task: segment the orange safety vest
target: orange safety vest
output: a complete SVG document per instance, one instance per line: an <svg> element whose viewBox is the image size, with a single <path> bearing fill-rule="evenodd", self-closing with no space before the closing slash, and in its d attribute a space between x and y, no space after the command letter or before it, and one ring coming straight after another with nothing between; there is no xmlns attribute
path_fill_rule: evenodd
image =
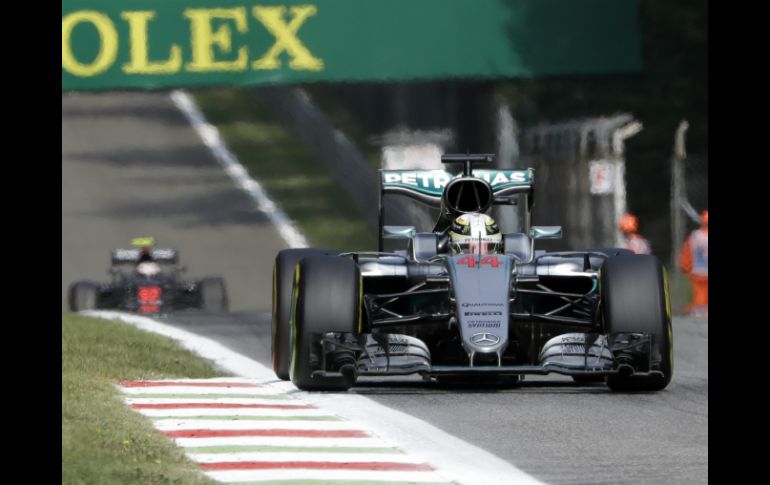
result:
<svg viewBox="0 0 770 485"><path fill-rule="evenodd" d="M680 257L680 267L687 273L693 276L708 278L708 234L707 230L698 229L692 232L690 236L684 243Z"/></svg>
<svg viewBox="0 0 770 485"><path fill-rule="evenodd" d="M628 236L627 241L627 248L637 254L651 254L651 249L648 241L644 238L637 234L633 233Z"/></svg>

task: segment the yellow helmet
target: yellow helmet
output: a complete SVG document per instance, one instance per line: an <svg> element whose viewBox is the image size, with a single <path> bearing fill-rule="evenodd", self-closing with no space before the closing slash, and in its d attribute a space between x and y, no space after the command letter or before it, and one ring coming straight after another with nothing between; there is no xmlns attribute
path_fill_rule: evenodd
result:
<svg viewBox="0 0 770 485"><path fill-rule="evenodd" d="M497 224L494 219L487 215L478 213L468 213L460 216L454 220L450 228L449 235L450 239L449 242L452 252L456 254L487 254L500 252L502 248L502 235Z"/></svg>

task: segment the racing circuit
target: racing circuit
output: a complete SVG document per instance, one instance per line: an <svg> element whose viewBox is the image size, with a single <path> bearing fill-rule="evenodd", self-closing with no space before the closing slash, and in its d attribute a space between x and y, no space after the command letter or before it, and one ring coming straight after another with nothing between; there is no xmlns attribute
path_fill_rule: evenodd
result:
<svg viewBox="0 0 770 485"><path fill-rule="evenodd" d="M231 314L215 315L187 313L166 317L163 322L210 338L269 367L270 354L271 269L276 252L287 246L267 217L257 211L252 201L231 182L166 93L63 94L62 98L62 309L66 308L66 287L76 279L106 280L109 251L126 243L134 236L147 234L179 249L182 263L190 267L190 276L213 274L224 276L229 290ZM483 388L447 388L415 378L363 379L349 392L364 395L386 406L409 414L492 453L546 483L707 483L708 463L708 320L677 317L673 321L675 358L673 382L663 392L642 394L613 393L603 384L575 384L570 378L529 376L518 386Z"/></svg>

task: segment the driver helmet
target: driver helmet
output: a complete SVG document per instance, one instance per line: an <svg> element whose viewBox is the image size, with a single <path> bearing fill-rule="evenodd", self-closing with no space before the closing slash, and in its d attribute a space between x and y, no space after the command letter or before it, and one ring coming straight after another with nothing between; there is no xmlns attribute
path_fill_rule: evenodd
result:
<svg viewBox="0 0 770 485"><path fill-rule="evenodd" d="M161 271L160 265L158 263L151 261L145 261L138 264L136 268L136 273L141 276L149 278L152 277L157 276Z"/></svg>
<svg viewBox="0 0 770 485"><path fill-rule="evenodd" d="M625 213L621 218L619 223L619 227L622 232L627 233L634 233L638 231L638 220L636 216L630 213Z"/></svg>
<svg viewBox="0 0 770 485"><path fill-rule="evenodd" d="M452 224L449 231L450 241L450 248L454 254L486 254L497 253L502 250L502 235L497 224L492 217L484 214L476 213L468 213L460 216L455 219Z"/></svg>

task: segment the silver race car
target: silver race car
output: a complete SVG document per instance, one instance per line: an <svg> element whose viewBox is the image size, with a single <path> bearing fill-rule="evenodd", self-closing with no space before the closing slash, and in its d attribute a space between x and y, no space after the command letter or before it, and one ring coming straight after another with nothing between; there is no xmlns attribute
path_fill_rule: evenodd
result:
<svg viewBox="0 0 770 485"><path fill-rule="evenodd" d="M534 170L488 170L473 167L494 161L494 155L443 155L442 163L462 166L458 173L441 170L380 170L380 242L378 251L345 253L315 248L281 250L274 264L272 332L272 361L277 376L305 390L347 390L362 376L419 374L428 379L457 379L482 376L503 376L514 379L525 375L556 373L571 376L577 381L605 381L612 390L656 391L665 388L672 378L673 358L670 300L665 270L657 258L616 248L552 252L535 250L535 240L561 237L560 226L531 226L534 189ZM389 214L395 214L391 200L410 200L437 213L433 227L423 232L412 226L384 224ZM489 213L502 210L518 212L516 232L502 232ZM402 248L386 250L385 245L401 242Z"/></svg>

